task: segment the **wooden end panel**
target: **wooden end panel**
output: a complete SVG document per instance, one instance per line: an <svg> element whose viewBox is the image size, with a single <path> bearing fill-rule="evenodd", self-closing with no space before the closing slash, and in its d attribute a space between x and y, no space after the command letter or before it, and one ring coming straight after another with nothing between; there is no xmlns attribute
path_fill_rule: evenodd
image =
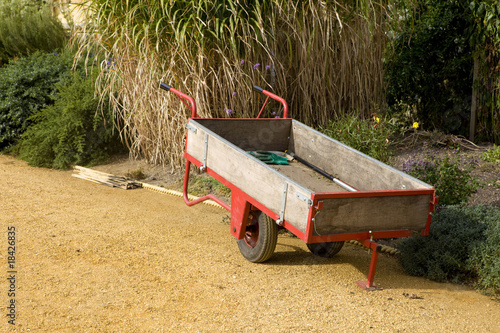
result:
<svg viewBox="0 0 500 333"><path fill-rule="evenodd" d="M196 121L206 128L238 147L246 151L264 150L269 151L287 151L290 134L292 121L291 119L196 119Z"/></svg>
<svg viewBox="0 0 500 333"><path fill-rule="evenodd" d="M316 213L314 226L315 235L320 235L362 232L368 231L401 230L412 230L419 231L425 229L429 212L429 206L432 199L432 195L427 195L380 196L376 197L351 197L328 199L323 200L323 208Z"/></svg>

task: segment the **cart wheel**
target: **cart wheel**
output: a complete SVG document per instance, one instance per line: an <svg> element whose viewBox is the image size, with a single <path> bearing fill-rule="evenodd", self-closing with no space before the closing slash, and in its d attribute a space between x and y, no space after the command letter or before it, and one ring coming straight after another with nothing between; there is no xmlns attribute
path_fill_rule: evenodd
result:
<svg viewBox="0 0 500 333"><path fill-rule="evenodd" d="M261 212L250 212L248 221L243 239L237 241L239 249L242 255L248 260L255 263L263 262L269 259L272 255L274 253L277 241L278 228L275 222L265 214Z"/></svg>
<svg viewBox="0 0 500 333"><path fill-rule="evenodd" d="M316 243L306 244L309 250L314 254L318 256L326 258L330 258L332 257L340 251L344 244L343 240L338 242L332 242Z"/></svg>

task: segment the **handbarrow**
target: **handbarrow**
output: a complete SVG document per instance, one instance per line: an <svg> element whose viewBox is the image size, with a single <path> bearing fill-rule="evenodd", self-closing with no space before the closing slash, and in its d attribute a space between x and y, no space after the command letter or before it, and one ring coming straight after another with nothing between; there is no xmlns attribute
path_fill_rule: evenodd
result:
<svg viewBox="0 0 500 333"><path fill-rule="evenodd" d="M433 187L395 169L288 117L288 105L284 99L259 87L253 87L267 97L256 119L212 118L198 118L196 110L196 103L191 97L163 83L160 87L175 94L193 113L187 124L185 151L186 164L183 191L185 203L190 206L211 198L231 213L230 232L236 239L241 254L251 262L263 262L269 259L275 251L279 229L286 229L305 242L312 253L322 257L331 257L340 251L345 241L356 240L372 251L367 281L356 281L359 286L367 290L375 290L374 277L379 253L382 247L374 241L383 238L407 237L417 232L422 235L428 235L434 206L438 200ZM230 206L215 196L208 195L193 201L188 200L188 183L191 163L232 190ZM259 118L270 98L280 102L283 108L283 118ZM271 165L255 153L266 152L274 156L283 156L291 161L286 165Z"/></svg>

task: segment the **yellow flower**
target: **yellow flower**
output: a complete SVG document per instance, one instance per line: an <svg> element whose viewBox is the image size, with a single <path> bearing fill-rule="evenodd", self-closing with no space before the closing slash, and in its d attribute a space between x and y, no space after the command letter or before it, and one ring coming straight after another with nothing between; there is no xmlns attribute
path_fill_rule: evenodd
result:
<svg viewBox="0 0 500 333"><path fill-rule="evenodd" d="M413 128L418 129L419 125L419 123L418 122L414 122L412 126Z"/></svg>
<svg viewBox="0 0 500 333"><path fill-rule="evenodd" d="M376 117L375 119L376 123L379 123L380 121L379 117Z"/></svg>

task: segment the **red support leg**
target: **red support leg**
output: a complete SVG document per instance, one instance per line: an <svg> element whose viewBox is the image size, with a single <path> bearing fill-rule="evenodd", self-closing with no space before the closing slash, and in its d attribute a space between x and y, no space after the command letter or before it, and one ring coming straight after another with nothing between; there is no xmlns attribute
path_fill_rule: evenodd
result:
<svg viewBox="0 0 500 333"><path fill-rule="evenodd" d="M376 267L381 246L378 244L370 240L365 240L360 242L368 248L372 250L372 255L368 275L366 281L356 281L359 287L369 291L377 290L381 290L382 288L376 286L373 282L376 270Z"/></svg>
<svg viewBox="0 0 500 333"><path fill-rule="evenodd" d="M246 228L248 217L250 212L251 204L244 199L243 192L236 188L231 189L231 234L238 239L242 239L244 236Z"/></svg>
<svg viewBox="0 0 500 333"><path fill-rule="evenodd" d="M203 201L210 199L214 201L230 212L231 211L231 207L215 196L211 194L205 196L192 201L189 201L188 194L188 185L190 170L190 161L188 160L186 164L185 174L183 186L183 195L186 205L191 206L192 206Z"/></svg>

